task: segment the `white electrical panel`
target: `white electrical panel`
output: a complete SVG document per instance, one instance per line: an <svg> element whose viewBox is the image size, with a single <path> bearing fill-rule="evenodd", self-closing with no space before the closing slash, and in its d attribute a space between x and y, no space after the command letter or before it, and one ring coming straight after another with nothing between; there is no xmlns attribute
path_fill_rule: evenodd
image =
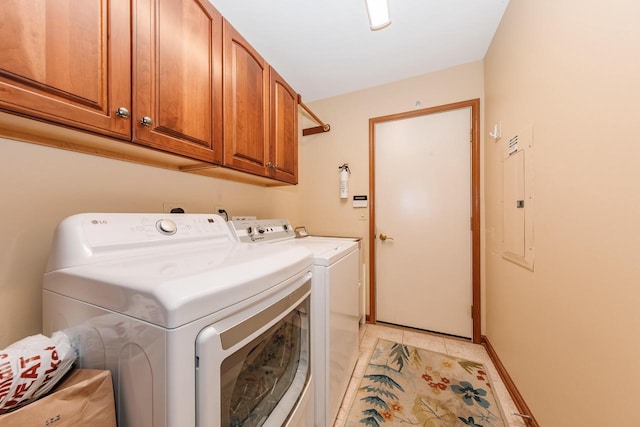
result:
<svg viewBox="0 0 640 427"><path fill-rule="evenodd" d="M503 258L533 271L534 251L533 228L533 131L531 126L510 138L505 147L505 155L503 161L503 203L504 223Z"/></svg>

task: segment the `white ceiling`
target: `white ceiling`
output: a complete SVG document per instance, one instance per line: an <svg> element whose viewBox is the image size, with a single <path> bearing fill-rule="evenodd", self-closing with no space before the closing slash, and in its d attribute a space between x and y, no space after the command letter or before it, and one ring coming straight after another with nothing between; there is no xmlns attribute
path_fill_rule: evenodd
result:
<svg viewBox="0 0 640 427"><path fill-rule="evenodd" d="M210 0L219 11L302 96L303 101L308 102L383 84L478 60L484 57L509 0L389 0L392 24L388 27L378 31L369 31L365 0Z"/></svg>

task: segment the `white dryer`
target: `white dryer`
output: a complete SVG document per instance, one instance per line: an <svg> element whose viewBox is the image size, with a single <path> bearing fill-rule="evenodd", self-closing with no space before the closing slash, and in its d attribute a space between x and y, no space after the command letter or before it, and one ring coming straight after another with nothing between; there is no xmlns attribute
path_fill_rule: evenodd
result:
<svg viewBox="0 0 640 427"><path fill-rule="evenodd" d="M164 427L273 426L309 427L314 421L314 395L310 321L312 253L303 247L284 246L271 248L239 244L222 218L216 215L108 214L78 214L66 219L58 227L43 284L43 329L46 334L62 329L71 339L79 354L79 368L110 369L113 377L118 427Z"/></svg>
<svg viewBox="0 0 640 427"><path fill-rule="evenodd" d="M249 243L270 243L279 246L303 247L309 249L313 255L312 302L312 351L316 391L315 396L315 427L333 426L359 355L359 332L360 310L359 294L360 280L360 262L359 239L349 238L309 236L297 239L294 230L287 219L262 219L260 220L233 220L228 223L240 242Z"/></svg>

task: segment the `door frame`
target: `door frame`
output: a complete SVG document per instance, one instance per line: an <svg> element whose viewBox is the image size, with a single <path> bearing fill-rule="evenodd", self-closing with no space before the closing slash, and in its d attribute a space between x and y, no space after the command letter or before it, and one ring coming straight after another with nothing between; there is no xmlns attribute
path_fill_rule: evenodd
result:
<svg viewBox="0 0 640 427"><path fill-rule="evenodd" d="M472 318L473 343L481 343L481 262L480 239L480 98L406 112L377 117L369 119L369 192L370 196L369 213L369 311L368 323L376 324L376 224L375 211L376 200L375 193L375 124L467 108L471 108L471 200L471 215L470 224L472 231Z"/></svg>

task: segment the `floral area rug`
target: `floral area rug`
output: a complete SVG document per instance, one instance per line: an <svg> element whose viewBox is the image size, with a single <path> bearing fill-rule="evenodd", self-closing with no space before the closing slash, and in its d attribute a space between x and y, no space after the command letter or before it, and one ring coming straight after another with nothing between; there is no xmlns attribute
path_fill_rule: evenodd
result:
<svg viewBox="0 0 640 427"><path fill-rule="evenodd" d="M483 365L479 363L380 339L372 355L345 424L346 427L409 426L437 427L452 426L499 426L506 427L499 404L491 389L491 384Z"/></svg>

